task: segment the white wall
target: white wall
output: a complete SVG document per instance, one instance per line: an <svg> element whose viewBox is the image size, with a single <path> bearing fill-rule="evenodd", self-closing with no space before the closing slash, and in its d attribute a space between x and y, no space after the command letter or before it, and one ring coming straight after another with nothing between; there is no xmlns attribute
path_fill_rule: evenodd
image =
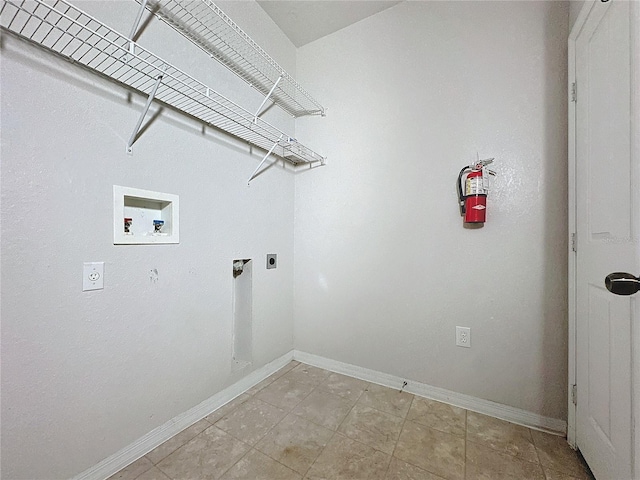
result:
<svg viewBox="0 0 640 480"><path fill-rule="evenodd" d="M295 230L295 346L299 350L512 406L552 418L566 419L567 327L566 47L569 9L566 2L405 2L297 50L298 80L325 102L328 108L326 119L301 119L296 126L300 138L311 137L328 159L326 167L296 177ZM465 229L458 211L455 184L459 169L474 160L477 151L482 158L494 157L498 175L488 201L488 221L482 230ZM471 327L472 349L455 347L455 325Z"/></svg>
<svg viewBox="0 0 640 480"><path fill-rule="evenodd" d="M86 470L168 420L210 397L250 371L231 373L232 259L253 258L254 369L292 350L294 176L275 167L247 186L246 180L262 158L257 152L250 156L246 145L202 128L200 124L165 109L135 144L133 157L125 155L125 146L146 99L134 94L130 103L127 91L3 33L1 82L2 106L2 477L9 479L68 478ZM180 195L181 241L180 245L118 246L112 245L113 184ZM141 36L140 43L253 110L260 104L259 95L156 19ZM295 49L256 3L223 3L221 6L287 69L295 73ZM84 2L78 5L121 32L129 33L139 4L128 2ZM105 289L82 293L82 262L105 261ZM293 120L272 108L271 121L292 132ZM278 269L266 270L266 253L278 253ZM158 282L150 280L150 270L158 270Z"/></svg>

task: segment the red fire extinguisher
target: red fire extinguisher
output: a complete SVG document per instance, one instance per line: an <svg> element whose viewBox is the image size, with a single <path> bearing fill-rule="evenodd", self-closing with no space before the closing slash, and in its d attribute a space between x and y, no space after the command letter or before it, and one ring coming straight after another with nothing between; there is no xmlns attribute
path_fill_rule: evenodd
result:
<svg viewBox="0 0 640 480"><path fill-rule="evenodd" d="M486 166L492 163L494 158L483 160L479 160L475 163L465 167L461 170L458 179L458 194L461 213L464 217L465 223L484 223L486 220L486 200L489 189L489 175L495 175L495 172L486 168Z"/></svg>

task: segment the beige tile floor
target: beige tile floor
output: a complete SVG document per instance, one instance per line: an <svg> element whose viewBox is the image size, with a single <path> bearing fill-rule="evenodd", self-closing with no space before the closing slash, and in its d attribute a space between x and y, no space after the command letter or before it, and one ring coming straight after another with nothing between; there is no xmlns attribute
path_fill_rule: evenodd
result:
<svg viewBox="0 0 640 480"><path fill-rule="evenodd" d="M296 362L291 363L248 391L172 438L109 479L133 480L208 479L292 480L297 479L428 480L457 479L500 480L592 480L590 473L564 439L469 411Z"/></svg>

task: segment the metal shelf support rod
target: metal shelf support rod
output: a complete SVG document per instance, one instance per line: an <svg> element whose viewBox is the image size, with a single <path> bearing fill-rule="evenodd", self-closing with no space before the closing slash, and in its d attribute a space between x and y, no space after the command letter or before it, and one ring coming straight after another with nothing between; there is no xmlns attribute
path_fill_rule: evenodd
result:
<svg viewBox="0 0 640 480"><path fill-rule="evenodd" d="M280 75L267 95L263 100L261 104L258 108L254 116L254 123L257 123L258 115L259 117L260 112L267 101L271 96L281 80L284 76Z"/></svg>
<svg viewBox="0 0 640 480"><path fill-rule="evenodd" d="M276 142L274 144L267 153L252 174L246 183L250 184L251 180L252 180L256 177L258 172L267 159L273 152L273 151L278 144L281 139L282 139L282 135L281 135L279 140Z"/></svg>
<svg viewBox="0 0 640 480"><path fill-rule="evenodd" d="M132 154L132 146L135 141L137 135L140 130L142 123L146 115L155 96L164 74L160 74L157 78L156 82L148 98L144 108L133 131L131 136L127 145L127 153Z"/></svg>
<svg viewBox="0 0 640 480"><path fill-rule="evenodd" d="M129 51L133 56L135 46L134 37L139 25L148 0L142 0L138 13L131 30L129 37L130 41L129 47Z"/></svg>

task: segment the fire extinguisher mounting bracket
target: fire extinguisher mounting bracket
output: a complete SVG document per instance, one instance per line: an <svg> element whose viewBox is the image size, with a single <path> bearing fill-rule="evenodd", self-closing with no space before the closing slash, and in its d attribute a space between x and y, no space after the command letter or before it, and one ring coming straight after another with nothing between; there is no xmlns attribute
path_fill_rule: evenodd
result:
<svg viewBox="0 0 640 480"><path fill-rule="evenodd" d="M492 163L496 157L492 157L492 158L481 160L478 159L475 163L470 165L470 168L476 170L480 170Z"/></svg>

